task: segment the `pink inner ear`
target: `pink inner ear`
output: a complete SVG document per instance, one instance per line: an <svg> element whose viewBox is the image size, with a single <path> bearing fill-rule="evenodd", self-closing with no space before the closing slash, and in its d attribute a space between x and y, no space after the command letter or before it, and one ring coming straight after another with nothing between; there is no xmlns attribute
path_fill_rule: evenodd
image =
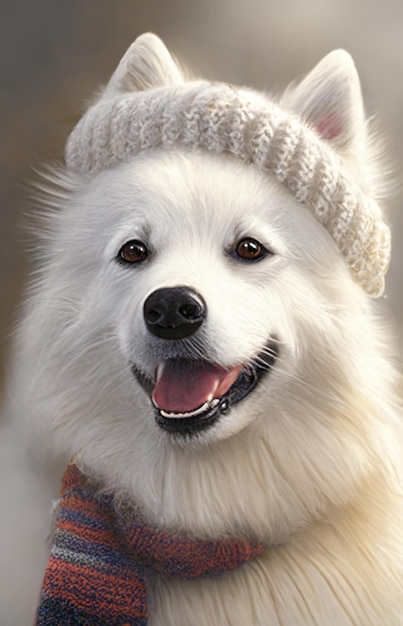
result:
<svg viewBox="0 0 403 626"><path fill-rule="evenodd" d="M343 128L341 121L334 113L329 113L322 116L316 121L314 125L316 130L322 139L327 140L331 140L342 134Z"/></svg>

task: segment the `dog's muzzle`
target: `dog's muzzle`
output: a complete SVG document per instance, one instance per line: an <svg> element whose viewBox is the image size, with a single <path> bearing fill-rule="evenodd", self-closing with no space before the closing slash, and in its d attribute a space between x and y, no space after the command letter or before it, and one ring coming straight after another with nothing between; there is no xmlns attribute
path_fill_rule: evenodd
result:
<svg viewBox="0 0 403 626"><path fill-rule="evenodd" d="M165 430L176 435L191 436L207 429L217 422L221 415L225 414L235 405L249 395L272 368L278 356L278 340L272 336L263 349L245 362L226 368L216 363L183 354L165 358L157 362L154 375L149 375L132 362L132 370L137 380L149 396L155 411L156 423ZM177 341L179 352L182 339L190 337L201 327L207 316L207 306L202 296L192 288L184 286L157 289L147 297L143 309L144 320L148 331L154 336L172 343Z"/></svg>

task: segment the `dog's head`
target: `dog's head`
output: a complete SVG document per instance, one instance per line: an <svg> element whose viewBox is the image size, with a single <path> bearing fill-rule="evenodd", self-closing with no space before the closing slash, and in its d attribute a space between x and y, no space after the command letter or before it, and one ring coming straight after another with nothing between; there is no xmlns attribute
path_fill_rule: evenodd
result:
<svg viewBox="0 0 403 626"><path fill-rule="evenodd" d="M267 176L229 157L159 152L100 174L86 188L85 206L79 207L83 221L89 218L96 235L83 247L93 267L96 289L86 290L85 308L92 311L90 328L104 327L117 338L120 363L131 376L129 391L139 388L145 421L172 443L206 442L234 434L251 422L276 410L276 394L290 395L297 377L318 382L329 368L330 349L342 349L340 335L345 314L356 291L361 291L350 280L349 272L331 238L310 213ZM310 361L309 372L299 371L300 358ZM100 258L93 246L103 249ZM140 412L134 403L132 413ZM85 223L77 230L85 232Z"/></svg>
<svg viewBox="0 0 403 626"><path fill-rule="evenodd" d="M204 532L218 515L224 525L232 514L223 490L238 498L241 506L234 519L248 517L248 490L260 480L270 491L271 512L262 506L262 521L284 525L284 515L298 524L307 512L330 500L345 497L356 476L364 469L370 429L356 413L358 403L362 408L388 375L379 362L367 297L354 274L355 267L338 236L338 214L319 219L301 189L293 189L293 168L287 185L282 184L281 162L272 170L228 151L152 145L147 149L104 167L69 175L63 211L53 216L45 267L25 327L24 343L30 347L25 378L30 388L30 402L50 419L58 444L136 495L161 517L170 489L177 492L166 516L189 518ZM285 94L280 109L296 117L346 175L326 182L330 199L346 192L343 185L347 179L349 194L372 194L367 167L368 141L357 75L349 55L338 51L325 58L302 83ZM132 63L125 57L102 96L101 106L118 106L120 90L158 89L160 85L184 82L179 70L160 43L146 38L132 48ZM191 501L214 478L223 481L220 498L191 507ZM197 472L199 485L176 473L174 488L169 476L180 459L183 473ZM301 145L300 159L305 161L307 180L321 176L321 169L311 169ZM244 500L235 479L237 456L243 472ZM293 488L299 494L294 503L284 492ZM325 214L327 196L315 198ZM203 517L200 506L210 511Z"/></svg>

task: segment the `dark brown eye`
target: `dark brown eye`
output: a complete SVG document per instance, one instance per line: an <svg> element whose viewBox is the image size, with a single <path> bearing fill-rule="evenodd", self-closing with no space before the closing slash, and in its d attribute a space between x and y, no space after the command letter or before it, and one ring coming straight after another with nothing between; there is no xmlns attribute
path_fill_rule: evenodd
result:
<svg viewBox="0 0 403 626"><path fill-rule="evenodd" d="M242 260L247 261L257 261L265 257L269 252L261 243L256 240L252 238L244 238L237 243L234 252L234 256Z"/></svg>
<svg viewBox="0 0 403 626"><path fill-rule="evenodd" d="M148 254L148 250L144 243L138 240L130 240L123 245L120 250L118 255L118 259L122 262L131 264L138 263L143 261L147 258Z"/></svg>

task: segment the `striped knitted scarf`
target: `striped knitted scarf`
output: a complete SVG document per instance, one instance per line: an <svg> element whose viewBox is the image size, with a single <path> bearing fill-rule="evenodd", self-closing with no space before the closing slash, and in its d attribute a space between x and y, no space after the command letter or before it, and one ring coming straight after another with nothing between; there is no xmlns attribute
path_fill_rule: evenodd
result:
<svg viewBox="0 0 403 626"><path fill-rule="evenodd" d="M146 580L158 574L177 577L192 578L217 575L252 559L263 551L263 546L254 546L241 539L222 541L210 541L176 536L149 526L142 519L128 520L117 511L112 496L99 494L77 467L71 463L64 474L51 555L47 566L35 626L146 626L148 617L146 590Z"/></svg>

